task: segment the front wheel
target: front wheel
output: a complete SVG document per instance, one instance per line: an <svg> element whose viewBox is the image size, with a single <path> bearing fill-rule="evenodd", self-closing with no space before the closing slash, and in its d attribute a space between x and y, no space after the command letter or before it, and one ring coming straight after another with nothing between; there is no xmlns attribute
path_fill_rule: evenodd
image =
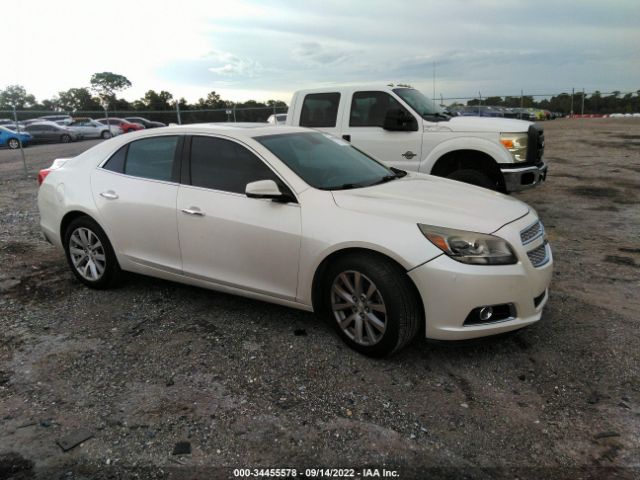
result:
<svg viewBox="0 0 640 480"><path fill-rule="evenodd" d="M491 176L481 171L472 169L463 169L452 172L447 177L447 178L489 189L496 190L498 189L498 184Z"/></svg>
<svg viewBox="0 0 640 480"><path fill-rule="evenodd" d="M66 229L64 239L64 247L68 263L72 271L78 280L91 288L102 289L108 288L116 284L121 274L118 262L112 247L106 234L98 224L89 217L83 216L73 220Z"/></svg>
<svg viewBox="0 0 640 480"><path fill-rule="evenodd" d="M71 136L67 134L63 134L61 137L61 142L64 143L70 143L72 140Z"/></svg>
<svg viewBox="0 0 640 480"><path fill-rule="evenodd" d="M112 134L108 131L106 130L102 132L101 137L103 139L108 139L112 137Z"/></svg>
<svg viewBox="0 0 640 480"><path fill-rule="evenodd" d="M11 149L15 149L19 148L20 144L19 140L14 138L10 138L8 141L8 147Z"/></svg>
<svg viewBox="0 0 640 480"><path fill-rule="evenodd" d="M420 304L414 289L405 271L389 259L372 254L358 254L343 256L329 266L326 273L323 288L324 312L340 337L353 349L371 357L381 357L394 353L410 343L417 333L422 322Z"/></svg>

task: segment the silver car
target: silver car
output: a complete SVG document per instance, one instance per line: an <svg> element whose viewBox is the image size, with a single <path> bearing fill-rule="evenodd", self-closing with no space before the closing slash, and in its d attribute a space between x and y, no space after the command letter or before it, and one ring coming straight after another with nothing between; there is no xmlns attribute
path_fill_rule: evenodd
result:
<svg viewBox="0 0 640 480"><path fill-rule="evenodd" d="M80 119L73 122L67 127L73 132L84 138L99 138L106 139L121 134L122 130L116 125L107 126L92 119Z"/></svg>

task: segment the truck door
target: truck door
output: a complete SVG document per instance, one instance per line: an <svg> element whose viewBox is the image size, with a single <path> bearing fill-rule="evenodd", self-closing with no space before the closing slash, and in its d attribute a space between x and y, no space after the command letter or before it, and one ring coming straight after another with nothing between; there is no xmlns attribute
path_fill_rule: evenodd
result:
<svg viewBox="0 0 640 480"><path fill-rule="evenodd" d="M388 165L407 170L418 171L422 155L422 119L417 117L390 94L383 91L357 91L352 94L349 111L343 116L343 123L341 134L342 138L349 141L357 148ZM385 116L389 109L402 109L406 114L415 117L418 127L418 131L392 131L384 129ZM345 99L345 105L349 99Z"/></svg>

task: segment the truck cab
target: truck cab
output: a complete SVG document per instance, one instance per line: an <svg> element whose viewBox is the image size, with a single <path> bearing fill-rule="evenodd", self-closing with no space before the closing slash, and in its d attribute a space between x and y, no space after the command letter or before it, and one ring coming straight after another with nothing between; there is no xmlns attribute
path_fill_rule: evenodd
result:
<svg viewBox="0 0 640 480"><path fill-rule="evenodd" d="M503 192L511 192L533 187L543 182L546 178L547 166L542 158L544 149L544 134L542 128L534 123L515 119L478 117L451 117L418 90L405 86L384 85L336 87L301 90L294 93L287 117L287 125L308 127L326 132L349 142L372 157L392 167L445 177Z"/></svg>

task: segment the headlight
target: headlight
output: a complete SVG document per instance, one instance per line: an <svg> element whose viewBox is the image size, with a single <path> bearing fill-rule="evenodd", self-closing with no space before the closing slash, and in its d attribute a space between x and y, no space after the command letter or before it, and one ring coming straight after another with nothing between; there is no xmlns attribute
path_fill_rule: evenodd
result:
<svg viewBox="0 0 640 480"><path fill-rule="evenodd" d="M504 265L517 263L517 257L508 242L498 237L491 235L420 224L418 226L427 239L451 258L462 263L484 265Z"/></svg>
<svg viewBox="0 0 640 480"><path fill-rule="evenodd" d="M510 152L513 157L515 162L521 162L526 161L528 139L528 135L525 133L501 133L500 137L500 141L505 148Z"/></svg>

